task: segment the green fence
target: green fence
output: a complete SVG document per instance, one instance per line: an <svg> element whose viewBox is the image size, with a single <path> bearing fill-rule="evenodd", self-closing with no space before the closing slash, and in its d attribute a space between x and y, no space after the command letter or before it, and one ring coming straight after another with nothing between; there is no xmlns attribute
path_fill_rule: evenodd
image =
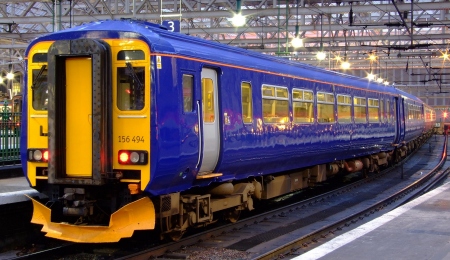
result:
<svg viewBox="0 0 450 260"><path fill-rule="evenodd" d="M15 112L11 112L11 107L9 107L6 100L0 108L0 166L9 165L20 164L20 133L21 113Z"/></svg>

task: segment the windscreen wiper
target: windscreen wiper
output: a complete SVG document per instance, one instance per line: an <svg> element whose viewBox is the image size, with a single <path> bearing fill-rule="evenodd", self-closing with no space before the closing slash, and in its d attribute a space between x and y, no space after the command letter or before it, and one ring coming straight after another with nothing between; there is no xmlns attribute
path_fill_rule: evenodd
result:
<svg viewBox="0 0 450 260"><path fill-rule="evenodd" d="M42 76L43 76L43 73L46 69L47 65L42 65L42 66L36 77L34 78L33 83L31 88L34 89L39 88L44 79Z"/></svg>
<svg viewBox="0 0 450 260"><path fill-rule="evenodd" d="M130 62L126 62L127 69L128 69L131 74L131 75L133 79L135 83L136 81L138 89L141 90L143 89L143 85L140 81L139 78L134 70L134 69Z"/></svg>

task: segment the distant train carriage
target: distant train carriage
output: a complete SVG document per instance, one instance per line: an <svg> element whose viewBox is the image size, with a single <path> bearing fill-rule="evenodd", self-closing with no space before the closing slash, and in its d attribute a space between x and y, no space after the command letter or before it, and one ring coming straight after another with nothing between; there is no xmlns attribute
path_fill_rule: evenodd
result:
<svg viewBox="0 0 450 260"><path fill-rule="evenodd" d="M255 200L269 199L322 182L334 175L358 171L374 171L404 156L423 141L433 117L424 116L428 108L420 99L392 87L365 80L176 33L169 32L157 25L140 21L122 20L118 21L99 21L44 36L32 42L26 52L27 78L23 102L22 163L30 185L49 195L49 202L45 205L33 200L34 210L32 222L43 225L47 236L77 242L113 242L132 235L135 230L158 228L161 235L177 239L189 228L208 225L220 217L236 222L241 210L253 210Z"/></svg>

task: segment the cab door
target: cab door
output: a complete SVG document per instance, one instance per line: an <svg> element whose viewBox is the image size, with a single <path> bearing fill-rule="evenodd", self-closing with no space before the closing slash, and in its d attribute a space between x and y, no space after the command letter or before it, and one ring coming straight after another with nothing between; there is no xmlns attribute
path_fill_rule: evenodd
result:
<svg viewBox="0 0 450 260"><path fill-rule="evenodd" d="M201 98L199 106L201 110L201 122L200 136L202 141L201 144L201 164L199 172L199 176L210 173L214 170L217 164L219 155L220 145L220 139L218 109L218 98L217 75L216 71L204 68L201 73Z"/></svg>

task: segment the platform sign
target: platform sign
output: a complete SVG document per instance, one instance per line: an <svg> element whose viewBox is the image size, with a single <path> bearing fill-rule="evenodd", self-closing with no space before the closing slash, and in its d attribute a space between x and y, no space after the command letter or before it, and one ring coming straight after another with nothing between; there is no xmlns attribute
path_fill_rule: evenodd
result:
<svg viewBox="0 0 450 260"><path fill-rule="evenodd" d="M161 23L167 28L168 31L173 32L180 32L180 21L178 20L165 20Z"/></svg>

